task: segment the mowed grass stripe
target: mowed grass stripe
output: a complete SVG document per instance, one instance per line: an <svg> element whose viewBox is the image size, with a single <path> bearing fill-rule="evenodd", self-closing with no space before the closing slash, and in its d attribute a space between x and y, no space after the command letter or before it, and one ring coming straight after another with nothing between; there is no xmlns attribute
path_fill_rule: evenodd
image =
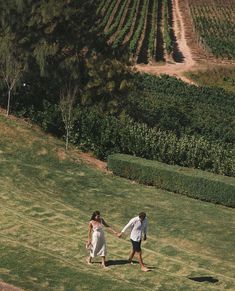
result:
<svg viewBox="0 0 235 291"><path fill-rule="evenodd" d="M4 265L2 277L4 280L16 285L22 286L27 290L66 290L87 290L91 290L95 285L97 290L102 290L102 286L107 286L108 291L110 287L114 290L140 290L141 288L132 284L125 280L124 281L120 281L107 274L96 272L98 273L91 272L90 268L75 265L62 257L43 251L23 243L6 238L2 242L0 246L1 261ZM13 260L17 257L19 260L12 264ZM30 277L29 271L32 273ZM34 279L30 281L30 283L28 279ZM58 270L60 271L57 276Z"/></svg>
<svg viewBox="0 0 235 291"><path fill-rule="evenodd" d="M109 277L113 280L117 281L121 281L127 284L124 288L119 290L127 290L129 284L132 289L130 290L136 290L140 289L143 290L143 285L145 290L153 290L153 285L150 285L151 279L153 273L149 273L147 277L143 277L141 283L143 284L142 288L135 283L136 273L139 270L135 267L131 266L132 271L124 270L120 273L117 269L110 269L109 271L97 269L99 267L97 266L87 268L82 265L81 266L77 260L77 264L74 264L71 260L44 250L39 249L27 244L28 243L23 243L13 239L6 236L1 235L3 238L2 242L7 242L13 245L14 247L18 245L25 248L27 250L32 250L39 253L44 255L47 257L51 257L58 260L67 266L71 267L79 272L84 271L88 274L95 271L95 273L100 275L104 278L105 277ZM158 270L154 271L154 276L158 276L160 279L170 283L166 290L177 290L179 289L174 289L172 279L180 281L178 283L185 287L181 290L191 290L190 286L194 285L194 288L198 287L198 290L205 290L199 287L197 283L191 282L186 278L182 276L173 275L172 273L168 272L164 269L158 268ZM208 290L218 290L217 287L212 286L208 286ZM125 277L125 272L129 273L129 281ZM157 282L153 283L161 286ZM82 288L77 290L83 290ZM107 289L101 289L104 290L109 290ZM96 290L101 290L100 288Z"/></svg>

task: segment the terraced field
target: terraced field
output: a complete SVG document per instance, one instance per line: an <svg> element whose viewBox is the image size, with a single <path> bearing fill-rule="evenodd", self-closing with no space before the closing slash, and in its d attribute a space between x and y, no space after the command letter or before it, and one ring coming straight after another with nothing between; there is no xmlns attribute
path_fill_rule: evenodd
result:
<svg viewBox="0 0 235 291"><path fill-rule="evenodd" d="M44 133L37 128L25 122L6 118L0 114L0 222L0 280L28 290L115 290L235 290L234 270L234 255L233 251L234 235L233 231L235 214L232 209L195 200L150 187L145 187L100 171L84 164L78 151L74 149L64 152L62 142ZM107 232L109 269L105 270L100 267L97 260L91 267L85 263L86 251L84 246L87 238L87 227L91 212L99 208L106 219L118 230L134 215L143 209L147 212L150 224L148 240L143 243L143 254L145 262L153 270L148 273L141 273L138 264L129 265L126 260L128 256L130 245L128 238L118 239Z"/></svg>

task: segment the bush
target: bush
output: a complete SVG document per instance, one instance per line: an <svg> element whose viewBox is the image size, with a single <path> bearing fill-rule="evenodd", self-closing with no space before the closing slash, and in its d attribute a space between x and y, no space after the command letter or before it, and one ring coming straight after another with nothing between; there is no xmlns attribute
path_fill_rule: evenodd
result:
<svg viewBox="0 0 235 291"><path fill-rule="evenodd" d="M108 168L113 171L114 174L137 181L144 184L157 186L159 188L189 196L190 197L231 207L235 207L235 179L193 169L176 166L170 166L156 161L152 161L127 155L119 154L115 154L108 157Z"/></svg>
<svg viewBox="0 0 235 291"><path fill-rule="evenodd" d="M125 110L127 114L137 122L142 122L152 127L156 127L162 130L169 130L173 131L179 136L183 134L190 134L203 136L208 140L215 141L219 140L226 143L234 143L235 139L235 123L233 122L235 113L235 94L227 92L222 89L209 88L205 87L198 87L190 85L171 77L163 76L159 78L145 74L134 74L133 79L135 86L125 101Z"/></svg>
<svg viewBox="0 0 235 291"><path fill-rule="evenodd" d="M92 150L99 158L106 159L109 154L116 153L124 153L158 161L170 164L176 164L181 166L199 168L203 170L208 170L213 172L230 176L235 174L235 164L232 158L231 147L222 143L211 142L202 137L186 135L179 137L174 133L159 130L155 128L149 128L145 123L138 123L127 117L122 119L119 119L113 116L104 116L99 114L98 111L81 109L78 113L78 122L74 126L72 135L73 143L81 147L86 150Z"/></svg>

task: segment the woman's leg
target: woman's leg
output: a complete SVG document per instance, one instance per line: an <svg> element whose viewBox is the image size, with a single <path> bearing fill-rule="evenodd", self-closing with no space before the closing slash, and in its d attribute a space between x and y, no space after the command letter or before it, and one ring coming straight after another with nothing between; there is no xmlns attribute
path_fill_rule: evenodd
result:
<svg viewBox="0 0 235 291"><path fill-rule="evenodd" d="M86 259L86 260L89 266L90 265L92 264L92 257L90 256L89 255Z"/></svg>
<svg viewBox="0 0 235 291"><path fill-rule="evenodd" d="M105 256L100 257L102 258L102 267L106 268L107 266L106 265Z"/></svg>

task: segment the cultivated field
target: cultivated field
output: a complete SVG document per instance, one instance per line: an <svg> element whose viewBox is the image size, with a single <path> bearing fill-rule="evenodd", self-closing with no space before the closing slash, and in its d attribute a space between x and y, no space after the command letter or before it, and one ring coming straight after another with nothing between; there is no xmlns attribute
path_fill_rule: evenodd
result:
<svg viewBox="0 0 235 291"><path fill-rule="evenodd" d="M198 40L205 49L211 51L213 55L219 58L233 59L235 56L235 0L211 0L207 1L201 0L187 0L189 7L191 16L193 20L193 25L195 29L197 34Z"/></svg>
<svg viewBox="0 0 235 291"><path fill-rule="evenodd" d="M231 290L235 288L233 247L234 239L233 231L235 214L233 209L192 199L150 187L145 187L100 171L83 163L78 152L74 150L64 153L63 143L22 121L8 120L0 115L0 222L0 279L26 290L94 290L161 290ZM84 246L87 238L87 226L92 210L100 209L106 219L118 230L133 216L141 210L145 210L149 217L149 238L143 245L143 254L145 262L153 270L148 273L141 273L138 264L129 265L126 260L128 256L130 245L128 238L118 239L107 232L109 269L104 271L96 262L90 268L85 262L86 251Z"/></svg>
<svg viewBox="0 0 235 291"><path fill-rule="evenodd" d="M188 55L187 46L192 44L191 50L193 50L196 42L197 50L194 55L201 54L201 57L205 57L203 50L208 52L207 56L211 53L217 58L233 59L235 50L234 44L235 14L235 2L232 0L212 0L208 1L198 0L121 0L116 1L110 0L108 1L101 1L97 12L101 19L100 26L104 33L109 44L116 49L126 49L135 62L140 63L148 63L154 61L161 61L171 60L179 63L184 62ZM185 28L188 32L193 29L193 33L187 36L183 36ZM190 38L194 38L193 45ZM187 41L183 46L181 43Z"/></svg>

